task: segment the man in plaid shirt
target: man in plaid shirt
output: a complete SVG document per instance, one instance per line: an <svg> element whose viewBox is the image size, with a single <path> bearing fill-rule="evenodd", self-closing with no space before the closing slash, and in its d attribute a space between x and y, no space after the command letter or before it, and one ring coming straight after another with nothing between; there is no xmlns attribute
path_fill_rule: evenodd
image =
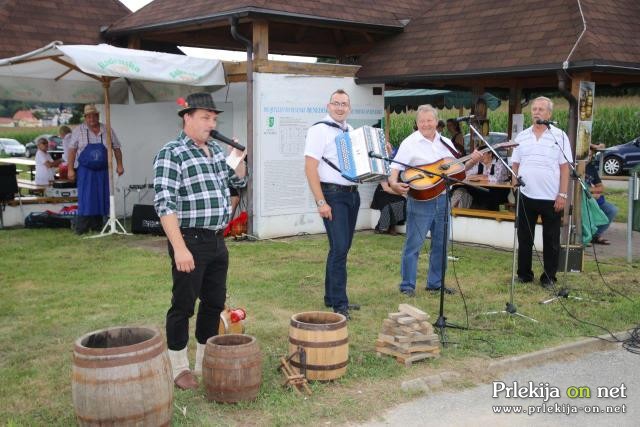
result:
<svg viewBox="0 0 640 427"><path fill-rule="evenodd" d="M218 114L223 111L217 109L210 94L197 93L188 96L186 101L180 99L182 107L178 114L183 118L183 129L175 140L168 143L161 149L154 161L155 208L168 239L169 254L171 258L173 283L171 305L166 318L166 334L175 385L182 389L194 389L198 387L198 382L194 375L202 373L202 362L207 339L217 333L220 315L225 303L228 256L223 233L230 219L231 213L230 188L244 187L247 181L244 161L245 152L235 149L231 153L228 164L221 147L210 138L210 132L216 128ZM197 343L194 373L190 370L187 352L189 319L194 313L196 298L200 298L195 331Z"/></svg>

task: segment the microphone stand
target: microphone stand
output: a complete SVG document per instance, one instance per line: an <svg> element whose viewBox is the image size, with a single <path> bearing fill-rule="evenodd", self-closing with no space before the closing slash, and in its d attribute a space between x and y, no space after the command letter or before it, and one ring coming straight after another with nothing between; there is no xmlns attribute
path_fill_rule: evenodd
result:
<svg viewBox="0 0 640 427"><path fill-rule="evenodd" d="M486 147L488 147L495 157L499 159L512 176L516 177L517 182L515 190L516 196L516 206L514 222L513 253L512 251L512 276L509 288L509 300L506 304L504 310L500 311L492 311L484 313L484 315L505 314L516 316L536 322L539 322L535 319L518 312L515 304L514 303L514 294L516 271L517 238L519 221L520 194L519 187L524 187L525 184L521 177L516 175L512 168L507 163L484 138L474 126L470 123L467 123L469 127L481 141L483 141Z"/></svg>
<svg viewBox="0 0 640 427"><path fill-rule="evenodd" d="M571 298L577 300L585 300L583 298L570 295L569 290L566 286L567 280L569 249L569 244L571 237L571 232L573 217L573 196L571 199L567 199L569 202L567 231L566 237L564 263L563 278L565 286L558 290L554 289L556 293L552 298L546 300L540 301L540 304L548 304L560 299L561 298ZM551 129L550 124L545 124L554 138L555 143L559 148L571 171L570 175L570 179L577 181L580 185L583 191L583 195L588 199L592 198L591 194L583 180L579 176L575 167L571 161L567 157L562 147L555 138Z"/></svg>
<svg viewBox="0 0 640 427"><path fill-rule="evenodd" d="M445 216L443 225L444 231L443 237L448 235L449 225L449 196L451 183L453 182L472 187L477 188L483 191L488 191L487 189L476 186L444 174L429 171L389 158L369 152L369 157L379 158L388 162L395 163L414 170L420 171L430 177L437 176L444 180L445 184ZM466 330L469 328L448 322L444 314L445 283L447 256L447 246L446 239L443 243L441 272L442 271L440 291L439 310L439 315L437 320L432 325L438 329L438 331L443 347L449 343L447 338L446 327L457 329Z"/></svg>

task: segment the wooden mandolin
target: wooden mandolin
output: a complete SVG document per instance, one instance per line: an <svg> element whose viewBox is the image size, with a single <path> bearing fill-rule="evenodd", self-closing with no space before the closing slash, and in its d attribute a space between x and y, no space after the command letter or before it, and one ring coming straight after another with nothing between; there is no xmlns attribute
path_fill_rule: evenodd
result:
<svg viewBox="0 0 640 427"><path fill-rule="evenodd" d="M439 176L432 174L443 174L459 180L464 180L466 176L464 163L471 158L471 154L457 159L452 157L444 158L434 163L418 166L416 170L408 168L401 173L401 180L410 185L409 195L415 199L424 201L433 199L439 196L445 189L445 184L444 179ZM509 141L497 144L491 146L495 149L502 148L509 148L517 146L519 144ZM479 152L484 153L490 150L486 147Z"/></svg>

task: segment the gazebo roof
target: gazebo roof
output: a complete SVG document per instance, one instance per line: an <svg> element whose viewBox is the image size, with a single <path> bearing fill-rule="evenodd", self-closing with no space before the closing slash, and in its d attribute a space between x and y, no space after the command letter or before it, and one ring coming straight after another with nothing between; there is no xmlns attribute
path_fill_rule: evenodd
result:
<svg viewBox="0 0 640 427"><path fill-rule="evenodd" d="M310 56L346 58L356 57L371 49L376 42L401 31L415 11L424 9L425 0L354 0L348 4L335 0L299 0L295 1L273 0L220 0L216 1L196 0L179 5L173 0L156 0L136 12L116 22L106 31L105 36L117 43L124 44L129 36L138 39L140 46L155 49L170 49L176 45L219 49L244 50L245 46L231 37L230 30L230 18L237 18L238 33L249 39L255 38L256 25L268 26L268 53Z"/></svg>
<svg viewBox="0 0 640 427"><path fill-rule="evenodd" d="M96 44L102 41L100 29L131 13L132 12L117 0L103 0L98 3L90 0L60 0L53 2L48 2L29 0L0 0L0 26L3 40L0 44L0 58L13 57L36 49L46 45L55 40L71 44Z"/></svg>
<svg viewBox="0 0 640 427"><path fill-rule="evenodd" d="M403 32L379 42L374 49L363 55L359 62L362 66L357 75L360 82L384 82L388 84L406 85L444 82L465 85L474 84L470 77L483 78L495 83L502 77L554 75L564 67L567 72L583 71L636 74L640 77L640 38L635 35L640 16L640 3L636 0L612 0L605 2L594 0L554 0L544 3L534 0L505 0L498 2L487 0L468 0L464 2L436 2L428 12L410 21ZM584 28L583 15L587 31L580 37Z"/></svg>
<svg viewBox="0 0 640 427"><path fill-rule="evenodd" d="M404 25L402 20L407 19L426 2L415 0L384 1L378 0L353 0L347 4L342 1L332 0L299 0L295 1L277 0L220 0L213 2L209 0L194 0L177 6L175 0L155 0L139 10L115 23L108 31L111 35L142 31L173 28L187 24L204 24L208 22L225 20L232 15L240 17L249 15L313 21L319 22L377 26L401 29Z"/></svg>

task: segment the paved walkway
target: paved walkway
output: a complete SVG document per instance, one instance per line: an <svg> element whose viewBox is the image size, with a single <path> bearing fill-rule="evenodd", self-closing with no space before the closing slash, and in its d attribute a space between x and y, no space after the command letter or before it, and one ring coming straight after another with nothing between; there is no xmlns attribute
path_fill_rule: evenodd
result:
<svg viewBox="0 0 640 427"><path fill-rule="evenodd" d="M492 382L461 391L434 393L402 404L388 411L380 418L361 425L364 427L378 427L387 426L418 427L535 426L582 427L599 426L634 427L640 424L640 376L637 372L640 356L629 352L619 346L615 349L584 354L578 359L549 363L531 368L522 369L498 376ZM521 397L508 397L507 387L511 389L511 396L514 392L514 381ZM521 409L522 413L496 413L497 409L503 411L508 407L513 412ZM569 398L567 394L582 393L583 398ZM591 396L586 398L586 386ZM603 397L606 391L610 393L608 398ZM598 398L598 387L603 387ZM607 410L611 413L594 413ZM552 392L556 387L558 395Z"/></svg>
<svg viewBox="0 0 640 427"><path fill-rule="evenodd" d="M595 256L599 260L608 260L614 258L621 258L626 260L627 254L627 224L614 222L609 228L603 236L610 241L611 245L593 245L590 247L586 247L584 253L586 258L593 260ZM632 261L636 262L640 261L640 232L632 231Z"/></svg>

